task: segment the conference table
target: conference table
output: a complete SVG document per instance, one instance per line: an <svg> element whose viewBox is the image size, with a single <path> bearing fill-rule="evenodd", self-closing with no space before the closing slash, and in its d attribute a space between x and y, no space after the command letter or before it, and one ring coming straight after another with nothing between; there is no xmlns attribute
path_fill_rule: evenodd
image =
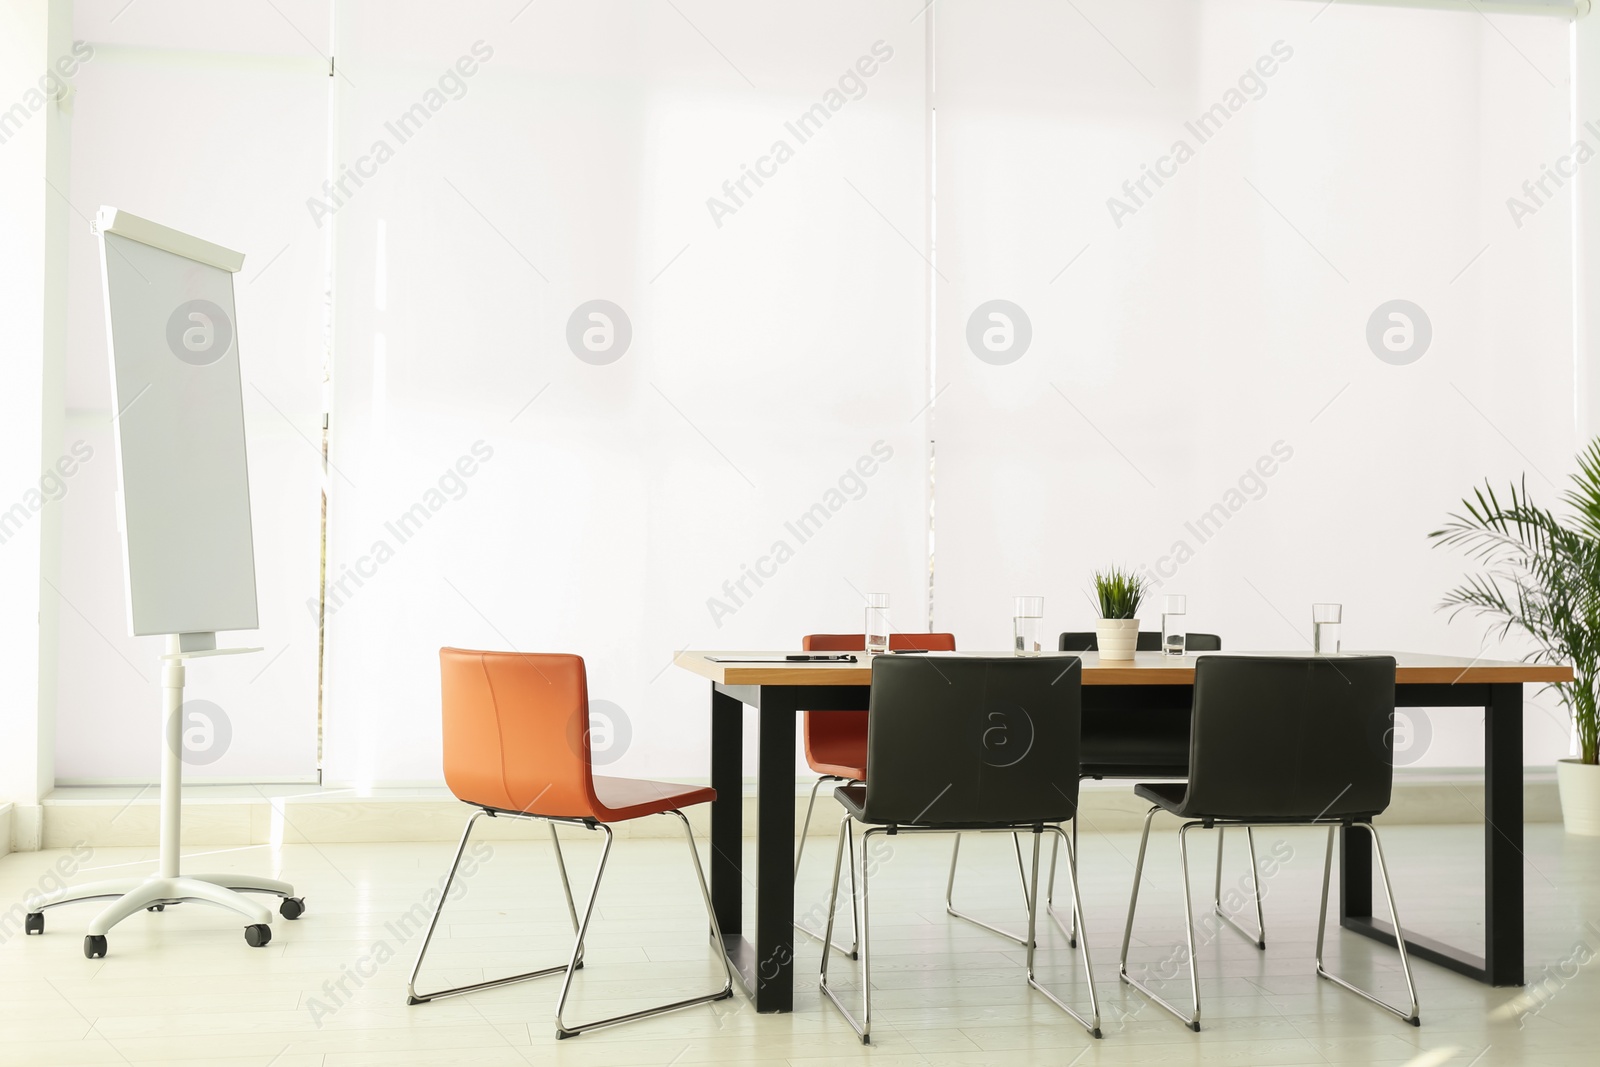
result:
<svg viewBox="0 0 1600 1067"><path fill-rule="evenodd" d="M871 659L863 652L854 663L782 662L785 652L678 652L675 664L711 682L711 778L718 795L711 809L711 894L726 953L760 1013L793 1010L794 968L794 870L796 787L795 717L801 711L865 710L871 678ZM1396 705L1402 707L1483 709L1485 805L1484 947L1481 955L1410 931L1404 939L1411 955L1494 986L1523 985L1523 684L1571 681L1570 667L1459 658L1403 652L1380 652L1396 658ZM1133 660L1105 661L1093 653L1045 653L1046 657L1081 658L1084 716L1192 698L1195 663L1204 653L1180 657L1138 652ZM1341 829L1339 919L1344 928L1393 946L1393 926L1373 915L1370 833L1359 827ZM757 725L755 876L749 880L742 864L745 708L755 709ZM747 879L755 890L754 940L743 936L743 895ZM964 653L927 653L933 658Z"/></svg>

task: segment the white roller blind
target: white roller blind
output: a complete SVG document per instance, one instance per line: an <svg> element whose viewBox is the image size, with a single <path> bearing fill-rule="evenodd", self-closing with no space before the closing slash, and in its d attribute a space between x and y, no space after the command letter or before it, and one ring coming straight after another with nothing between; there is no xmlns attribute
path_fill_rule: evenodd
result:
<svg viewBox="0 0 1600 1067"><path fill-rule="evenodd" d="M1308 649L1311 602L1345 603L1344 646L1477 654L1480 629L1432 610L1468 563L1430 548L1425 535L1486 475L1501 483L1526 471L1537 494L1553 503L1573 451L1569 194L1551 182L1535 214L1514 220L1506 202L1570 149L1566 22L1556 19L1255 0L990 4L953 0L937 7L938 224L940 268L936 616L994 647L1006 638L1011 593L1045 594L1050 629L1091 629L1095 613L1085 594L1091 570L1112 563L1161 569L1159 592L1187 593L1190 629L1221 633L1227 648ZM1432 714L1419 766L1481 763L1481 726L1470 714ZM1024 309L1032 340L1023 356L968 347L969 318L997 298ZM1529 694L1527 761L1541 764L1566 753L1567 725L1549 698ZM1416 360L1423 320L1389 320L1396 299L1423 311L1432 339ZM1142 610L1142 629L1159 629L1160 595Z"/></svg>
<svg viewBox="0 0 1600 1067"><path fill-rule="evenodd" d="M926 182L924 30L911 8L833 2L781 9L722 2L595 4L566 2L495 12L417 4L340 4L339 160L363 178L334 204L339 266L327 653L328 781L431 781L440 778L438 652L440 645L578 653L587 657L599 759L612 773L693 776L707 772L709 686L668 666L678 647L796 647L807 630L860 630L860 592L889 591L910 629L926 618Z"/></svg>
<svg viewBox="0 0 1600 1067"><path fill-rule="evenodd" d="M307 219L302 198L320 186L326 168L326 80L327 2L284 4L252 11L193 2L131 7L77 5L74 34L92 51L73 76L71 185L58 191L71 205L66 431L59 450L72 468L62 491L56 770L61 781L153 781L159 766L159 638L128 638L114 497L116 483L99 251L87 221L101 204L111 204L245 252L247 263L235 281L261 629L223 637L223 641L266 646L260 655L214 659L191 668L186 698L213 704L214 748L194 752L186 774L192 780L315 780L317 621L305 604L316 599L318 574L320 404L325 259L320 236Z"/></svg>

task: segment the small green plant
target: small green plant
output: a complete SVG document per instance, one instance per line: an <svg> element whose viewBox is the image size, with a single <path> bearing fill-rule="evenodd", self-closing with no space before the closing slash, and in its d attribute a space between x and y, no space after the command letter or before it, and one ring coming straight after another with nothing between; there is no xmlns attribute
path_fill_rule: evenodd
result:
<svg viewBox="0 0 1600 1067"><path fill-rule="evenodd" d="M1130 571L1117 567L1113 567L1108 570L1093 572L1093 598L1103 619L1136 619L1139 606L1146 591L1145 581Z"/></svg>
<svg viewBox="0 0 1600 1067"><path fill-rule="evenodd" d="M1445 527L1428 535L1438 544L1458 548L1486 569L1446 594L1440 609L1492 618L1502 639L1515 629L1531 637L1540 647L1526 657L1529 661L1568 664L1574 668L1574 681L1551 685L1575 721L1582 763L1600 762L1600 595L1600 438L1578 457L1578 470L1572 477L1574 487L1563 498L1575 514L1566 523L1551 510L1534 505L1524 480L1512 486L1504 502L1488 484L1463 501L1464 513L1451 514Z"/></svg>

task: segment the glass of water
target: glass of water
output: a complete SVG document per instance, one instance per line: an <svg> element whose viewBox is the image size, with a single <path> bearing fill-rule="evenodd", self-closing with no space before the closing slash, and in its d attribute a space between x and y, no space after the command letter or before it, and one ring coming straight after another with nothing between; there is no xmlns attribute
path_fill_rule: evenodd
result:
<svg viewBox="0 0 1600 1067"><path fill-rule="evenodd" d="M1313 654L1318 655L1333 655L1340 653L1341 641L1342 605L1335 603L1321 603L1313 605Z"/></svg>
<svg viewBox="0 0 1600 1067"><path fill-rule="evenodd" d="M1036 656L1042 652L1043 606L1044 598L1039 596L1016 596L1014 600L1014 653L1018 656Z"/></svg>
<svg viewBox="0 0 1600 1067"><path fill-rule="evenodd" d="M865 649L871 656L887 652L889 642L889 595L885 593L873 593L865 595Z"/></svg>
<svg viewBox="0 0 1600 1067"><path fill-rule="evenodd" d="M1162 651L1167 655L1182 656L1186 651L1186 595L1165 595L1164 600L1162 618Z"/></svg>

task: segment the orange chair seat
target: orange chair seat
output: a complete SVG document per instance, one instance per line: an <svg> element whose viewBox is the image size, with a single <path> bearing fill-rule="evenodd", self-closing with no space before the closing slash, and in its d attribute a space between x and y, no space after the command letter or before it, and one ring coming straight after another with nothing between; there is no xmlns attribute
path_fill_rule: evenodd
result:
<svg viewBox="0 0 1600 1067"><path fill-rule="evenodd" d="M865 780L866 774L867 738L863 729L858 736L843 736L812 731L808 740L806 756L808 766L818 775L834 775L853 780ZM821 712L814 715L837 715L860 716L859 712Z"/></svg>
<svg viewBox="0 0 1600 1067"><path fill-rule="evenodd" d="M604 809L602 822L624 821L714 801L717 795L715 790L707 785L699 787L640 779L607 777L595 775L593 779L594 792L600 806Z"/></svg>

